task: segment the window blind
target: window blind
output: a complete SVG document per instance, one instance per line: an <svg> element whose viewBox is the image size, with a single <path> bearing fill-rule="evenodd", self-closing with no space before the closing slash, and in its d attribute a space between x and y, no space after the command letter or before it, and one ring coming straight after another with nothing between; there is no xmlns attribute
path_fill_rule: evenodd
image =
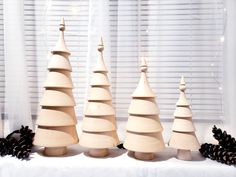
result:
<svg viewBox="0 0 236 177"><path fill-rule="evenodd" d="M223 115L222 91L224 46L223 40L225 15L224 17L224 0L118 0L109 0L110 46L106 46L106 50L111 50L110 67L110 74L112 89L113 103L116 109L116 113L117 119L126 121L128 116L127 112L131 99L131 95L137 85L139 78L139 61L140 57L146 57L148 64L148 75L150 84L157 96L157 102L160 108L161 113L160 115L161 119L172 119L176 101L179 95L178 88L180 77L184 75L187 85L187 96L191 104L194 115L194 119L206 120L217 119L222 119ZM33 114L37 114L37 110L40 99L43 92L43 84L46 78L47 72L47 65L50 58L50 51L54 46L58 36L58 22L62 16L66 19L66 27L65 36L66 42L72 54L70 60L73 67L72 78L75 86L74 94L77 105L76 111L78 116L82 116L87 80L90 80L86 73L87 66L89 7L89 1L83 0L78 1L72 0L65 1L57 0L44 0L40 1L32 0L24 0L25 53L27 62L28 76L30 88L32 110ZM1 75L0 96L4 97L4 63L2 49L3 44L1 39L0 44L0 53L1 59L0 63ZM2 6L0 6L0 37L4 34L2 29Z"/></svg>
<svg viewBox="0 0 236 177"><path fill-rule="evenodd" d="M72 0L68 1L43 1L25 0L25 13L24 11L25 23L26 55L28 63L28 72L30 80L32 109L34 114L37 114L38 105L42 96L44 90L43 85L47 75L47 65L50 59L51 51L55 45L58 38L58 24L62 16L65 18L66 22L65 41L72 55L68 57L72 66L72 78L74 86L74 96L77 104L76 111L81 118L85 96L86 74L87 46L88 16L88 1L85 0L81 1L76 1Z"/></svg>
<svg viewBox="0 0 236 177"><path fill-rule="evenodd" d="M111 1L110 8L110 13L112 24L112 66L116 71L113 77L113 83L116 89L115 98L117 111L120 118L127 117L127 109L130 102L131 94L136 86L139 77L138 68L138 59L141 57L147 57L149 67L149 71L148 75L151 86L157 95L157 101L159 105L162 119L169 119L173 117L173 112L175 108L175 104L178 99L178 86L181 75L185 76L187 84L187 97L191 103L195 119L207 120L212 119L221 119L223 114L222 91L223 63L223 48L224 20L224 3L220 0L215 1L209 0L205 1L197 0L186 0L182 1L172 0L135 0L133 1Z"/></svg>

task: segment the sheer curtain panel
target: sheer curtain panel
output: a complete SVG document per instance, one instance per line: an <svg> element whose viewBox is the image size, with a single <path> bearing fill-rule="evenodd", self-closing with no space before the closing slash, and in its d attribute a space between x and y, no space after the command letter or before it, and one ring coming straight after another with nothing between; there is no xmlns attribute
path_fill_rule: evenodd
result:
<svg viewBox="0 0 236 177"><path fill-rule="evenodd" d="M141 57L146 57L149 68L148 73L150 84L157 96L157 101L161 111L160 115L161 121L166 122L172 121L176 102L178 98L178 85L181 75L185 77L188 89L187 96L192 106L194 121L200 122L225 121L223 94L225 89L223 84L224 72L224 58L226 10L224 0L103 0L69 0L65 1L61 0L2 0L0 8L0 35L2 39L0 43L0 96L1 112L5 120L9 120L11 130L22 124L32 125L31 116L36 118L39 103L43 90L43 84L45 80L50 53L57 39L57 31L60 18L64 16L66 23L65 40L72 54L70 60L73 68L72 77L75 86L74 95L77 103L76 112L79 120L82 120L84 102L92 68L97 56L97 45L102 35L105 47L104 58L108 67L112 93L118 124L122 130L128 117L127 111L131 99L131 95L137 85L139 77L139 62Z"/></svg>
<svg viewBox="0 0 236 177"><path fill-rule="evenodd" d="M24 32L23 0L17 0L19 1L11 0L3 0L3 24L4 28L3 32L4 46L4 68L5 66L4 74L5 78L4 99L4 119L8 120L7 124L5 124L6 132L8 133L13 130L19 129L21 125L26 125L33 129L32 123L30 103L28 83L27 68L25 56L25 52L24 43L25 45L24 36L25 30Z"/></svg>

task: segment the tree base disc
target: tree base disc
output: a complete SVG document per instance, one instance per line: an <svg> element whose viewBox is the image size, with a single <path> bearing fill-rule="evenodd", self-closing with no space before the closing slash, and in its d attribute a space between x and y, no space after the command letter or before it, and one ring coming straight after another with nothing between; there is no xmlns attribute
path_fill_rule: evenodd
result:
<svg viewBox="0 0 236 177"><path fill-rule="evenodd" d="M46 156L61 156L67 153L67 147L45 147L44 150L43 154Z"/></svg>
<svg viewBox="0 0 236 177"><path fill-rule="evenodd" d="M136 159L143 160L147 160L145 161L150 160L151 160L155 158L155 154L153 153L148 153L138 152L134 152L134 156Z"/></svg>
<svg viewBox="0 0 236 177"><path fill-rule="evenodd" d="M192 160L191 151L189 150L178 149L177 152L177 159L188 161Z"/></svg>
<svg viewBox="0 0 236 177"><path fill-rule="evenodd" d="M95 157L104 157L109 155L109 150L106 148L102 149L90 149L88 153L90 156Z"/></svg>

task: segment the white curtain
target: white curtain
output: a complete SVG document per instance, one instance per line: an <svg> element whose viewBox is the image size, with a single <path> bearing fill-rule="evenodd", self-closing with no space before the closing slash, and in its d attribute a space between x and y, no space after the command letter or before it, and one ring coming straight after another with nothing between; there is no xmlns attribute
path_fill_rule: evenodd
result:
<svg viewBox="0 0 236 177"><path fill-rule="evenodd" d="M77 103L76 112L79 120L82 120L84 103L91 73L97 57L97 46L102 35L105 47L104 58L108 68L114 105L116 109L116 113L121 137L123 136L126 121L128 117L127 111L132 93L136 86L139 78L139 57L147 57L149 69L148 75L150 83L157 96L157 101L161 110L161 120L167 124L173 119L173 114L178 96L178 83L181 75L185 76L187 83L187 96L192 104L195 121L212 124L212 122L221 123L225 121L223 95L224 91L223 74L225 23L226 14L224 0L186 0L182 1L174 0L169 1L161 0L83 0L78 1L70 0L66 1L60 0L3 0L4 44L4 58L0 62L4 61L4 70L0 69L4 73L5 83L0 87L4 88L4 97L0 95L5 101L1 101L4 120L9 120L4 129L8 131L18 128L21 124L32 126L31 115L36 116L43 90L43 86L47 73L47 65L50 58L50 52L58 38L58 26L61 16L65 18L66 26L65 39L71 53L70 60L73 69L72 76L74 84L74 95ZM170 131L170 127L166 126L167 132ZM2 76L0 72L0 80Z"/></svg>
<svg viewBox="0 0 236 177"><path fill-rule="evenodd" d="M89 7L88 34L88 48L86 64L86 75L87 79L86 86L86 92L90 82L90 78L92 71L93 67L96 63L99 54L97 49L102 37L105 46L104 47L104 59L108 68L109 68L109 78L111 76L110 61L111 63L110 55L111 49L110 51L111 40L110 35L110 31L109 10L109 0L101 0L93 1L95 0L90 0L89 3Z"/></svg>
<svg viewBox="0 0 236 177"><path fill-rule="evenodd" d="M4 110L5 119L7 123L4 127L6 133L20 128L21 125L30 126L28 127L33 128L32 123L30 103L28 84L27 72L24 48L25 41L24 40L24 29L23 10L24 8L22 0L3 0L4 32L4 50L5 72L5 112Z"/></svg>

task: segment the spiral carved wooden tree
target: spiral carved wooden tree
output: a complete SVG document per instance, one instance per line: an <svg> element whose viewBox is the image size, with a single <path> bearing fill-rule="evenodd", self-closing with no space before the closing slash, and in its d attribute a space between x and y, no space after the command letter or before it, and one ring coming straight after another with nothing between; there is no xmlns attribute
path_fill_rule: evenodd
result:
<svg viewBox="0 0 236 177"><path fill-rule="evenodd" d="M65 27L64 20L62 19L59 30L60 30L60 34L59 39L55 47L52 52L51 60L48 66L49 72L45 84L44 83L45 90L40 104L41 106L36 124L38 125L35 136L34 140L34 144L36 145L45 147L44 154L48 156L59 156L65 154L67 151L67 146L78 142L78 138L76 130L76 125L77 121L74 109L75 103L72 91L73 86L71 78L71 74L72 69L69 61L69 57L70 53L66 46L64 39L64 33Z"/></svg>
<svg viewBox="0 0 236 177"><path fill-rule="evenodd" d="M80 145L89 148L89 155L96 157L102 157L107 156L109 152L108 148L114 147L118 144L119 140L116 132L115 111L112 105L112 97L109 88L110 84L107 75L108 70L105 65L103 58L103 52L104 48L102 38L101 42L98 47L99 55L96 66L95 66L90 84L90 89L88 95L87 102L85 107L83 123L82 127L82 131L83 131L81 136Z"/></svg>
<svg viewBox="0 0 236 177"><path fill-rule="evenodd" d="M174 118L175 116L174 122L172 128L172 132L171 137L169 142L169 146L178 149L177 156L178 159L185 160L191 160L191 151L189 150L198 150L200 147L200 145L195 134L195 128L192 121L192 115L190 107L190 105L187 100L185 94L186 87L185 82L183 77L182 76L179 87L180 93L179 99L176 104L176 109L174 113Z"/></svg>
<svg viewBox="0 0 236 177"><path fill-rule="evenodd" d="M145 59L143 59L140 67L141 73L141 77L138 85L136 89L132 95L132 100L128 110L129 116L127 124L127 129L124 147L129 150L135 152L134 154L135 158L143 160L150 160L154 158L154 153L163 150L165 146L162 135L163 128L162 127L159 118L159 109L155 101L155 95L149 85L146 74L147 70L147 65Z"/></svg>

